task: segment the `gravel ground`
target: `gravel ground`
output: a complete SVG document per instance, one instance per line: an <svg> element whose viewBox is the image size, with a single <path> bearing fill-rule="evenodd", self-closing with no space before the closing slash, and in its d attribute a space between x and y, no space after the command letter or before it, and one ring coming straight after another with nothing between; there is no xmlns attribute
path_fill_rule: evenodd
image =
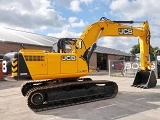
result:
<svg viewBox="0 0 160 120"><path fill-rule="evenodd" d="M117 96L115 98L104 100L89 103L72 106L61 108L49 110L48 111L36 112L36 113L29 109L26 103L26 98L21 95L20 88L21 84L25 81L0 81L0 120L136 120L134 119L141 120L160 120L160 84L159 79L157 85L155 88L147 89L136 88L129 86L133 83L133 78L121 77L110 77L107 75L91 75L86 77L90 77L94 80L109 80L114 81L118 84L119 88L119 92Z"/></svg>

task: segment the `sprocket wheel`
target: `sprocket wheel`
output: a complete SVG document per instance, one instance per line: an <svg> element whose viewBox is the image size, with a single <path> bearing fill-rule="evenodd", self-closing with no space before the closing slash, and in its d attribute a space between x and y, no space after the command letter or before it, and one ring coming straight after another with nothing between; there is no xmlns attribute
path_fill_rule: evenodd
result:
<svg viewBox="0 0 160 120"><path fill-rule="evenodd" d="M37 105L42 105L45 100L45 98L44 94L39 92L37 92L33 93L30 97L30 100L32 104Z"/></svg>

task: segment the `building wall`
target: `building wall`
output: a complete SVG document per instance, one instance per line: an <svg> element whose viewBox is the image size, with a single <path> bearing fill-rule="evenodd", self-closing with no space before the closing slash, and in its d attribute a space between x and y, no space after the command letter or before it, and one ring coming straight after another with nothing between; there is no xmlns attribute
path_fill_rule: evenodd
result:
<svg viewBox="0 0 160 120"><path fill-rule="evenodd" d="M108 64L108 60L117 60L123 57L124 56L118 55L116 55L106 54L108 59L106 61L106 69L108 70L109 69ZM97 53L93 53L90 60L90 66L94 66L92 67L97 68Z"/></svg>
<svg viewBox="0 0 160 120"><path fill-rule="evenodd" d="M97 53L93 53L90 59L90 64L89 62L90 66L95 66L93 67L97 68Z"/></svg>
<svg viewBox="0 0 160 120"><path fill-rule="evenodd" d="M111 55L109 54L108 56L108 60L117 60L123 57L124 56L116 55Z"/></svg>
<svg viewBox="0 0 160 120"><path fill-rule="evenodd" d="M13 51L17 52L22 48L20 43L6 42L0 42L0 54L5 54L11 51ZM41 46L35 45L26 45L25 43L24 47L30 49L42 49L48 51L52 51L52 47Z"/></svg>

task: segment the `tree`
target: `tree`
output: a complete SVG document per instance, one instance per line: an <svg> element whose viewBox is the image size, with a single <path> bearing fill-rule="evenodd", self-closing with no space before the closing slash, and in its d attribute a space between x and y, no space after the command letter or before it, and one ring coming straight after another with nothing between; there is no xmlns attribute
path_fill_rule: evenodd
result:
<svg viewBox="0 0 160 120"><path fill-rule="evenodd" d="M133 55L137 55L135 54L140 53L140 45L138 44L133 46L131 51L129 52Z"/></svg>
<svg viewBox="0 0 160 120"><path fill-rule="evenodd" d="M160 50L158 47L154 47L150 46L150 54L149 52L150 56L150 60L153 61L155 60L156 55L156 51ZM136 54L140 53L140 45L138 44L133 46L131 51L129 52L133 55L137 55Z"/></svg>

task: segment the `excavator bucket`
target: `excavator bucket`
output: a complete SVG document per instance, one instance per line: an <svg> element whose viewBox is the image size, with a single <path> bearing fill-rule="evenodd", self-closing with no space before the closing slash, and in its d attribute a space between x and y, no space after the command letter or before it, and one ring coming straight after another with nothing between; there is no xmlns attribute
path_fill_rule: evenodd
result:
<svg viewBox="0 0 160 120"><path fill-rule="evenodd" d="M152 71L145 71L139 70L141 71L137 71L134 81L132 86L135 87L147 89L147 88L151 88L156 86L157 82L156 76L154 71L150 70Z"/></svg>

